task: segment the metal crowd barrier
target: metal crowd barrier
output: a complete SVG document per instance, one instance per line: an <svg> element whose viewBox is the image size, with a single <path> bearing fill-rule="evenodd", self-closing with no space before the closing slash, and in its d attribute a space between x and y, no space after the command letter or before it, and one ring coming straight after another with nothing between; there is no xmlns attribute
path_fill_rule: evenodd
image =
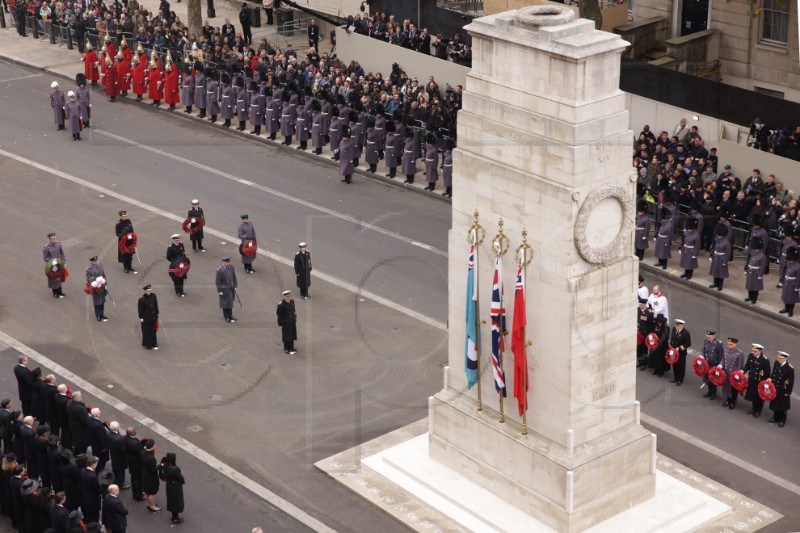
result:
<svg viewBox="0 0 800 533"><path fill-rule="evenodd" d="M745 249L752 227L751 223L733 220L731 224L732 234L732 244L735 257L747 258L748 253ZM777 261L780 256L783 241L777 237L775 231L768 229L769 240L766 246L765 253L770 260ZM679 219L676 228L674 241L680 243L682 238L684 223L690 212L689 206L682 204L678 204ZM651 220L653 234L656 233L660 219L660 213L656 203L648 202L648 215ZM704 233L715 227L717 221L716 217L704 218Z"/></svg>

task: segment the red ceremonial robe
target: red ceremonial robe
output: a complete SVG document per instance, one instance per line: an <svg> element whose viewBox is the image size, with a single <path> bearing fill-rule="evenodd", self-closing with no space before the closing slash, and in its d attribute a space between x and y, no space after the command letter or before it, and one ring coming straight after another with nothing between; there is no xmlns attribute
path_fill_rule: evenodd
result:
<svg viewBox="0 0 800 533"><path fill-rule="evenodd" d="M101 86L106 87L107 81L108 75L107 77L108 70L106 61L104 56L101 52L101 56L99 62L101 77Z"/></svg>
<svg viewBox="0 0 800 533"><path fill-rule="evenodd" d="M86 79L90 82L99 80L99 72L97 64L98 59L96 54L93 49L85 53L84 60L84 67Z"/></svg>
<svg viewBox="0 0 800 533"><path fill-rule="evenodd" d="M155 69L149 69L147 74L148 78L147 87L148 85L148 98L154 101L160 101L164 99L164 94L163 73L164 72L157 68Z"/></svg>
<svg viewBox="0 0 800 533"><path fill-rule="evenodd" d="M127 82L128 74L128 69L125 64L123 60L118 60L115 66L117 85L117 92L127 91L129 88L129 83Z"/></svg>
<svg viewBox="0 0 800 533"><path fill-rule="evenodd" d="M167 72L165 76L165 103L169 105L175 105L180 103L179 80L177 68L173 66L170 72Z"/></svg>
<svg viewBox="0 0 800 533"><path fill-rule="evenodd" d="M106 83L105 82L106 93L107 97L112 98L116 97L119 92L119 83L117 75L117 70L115 66L110 67L112 68L107 68L105 79Z"/></svg>
<svg viewBox="0 0 800 533"><path fill-rule="evenodd" d="M146 63L140 63L134 66L132 74L132 87L133 93L140 97L147 91L146 82Z"/></svg>

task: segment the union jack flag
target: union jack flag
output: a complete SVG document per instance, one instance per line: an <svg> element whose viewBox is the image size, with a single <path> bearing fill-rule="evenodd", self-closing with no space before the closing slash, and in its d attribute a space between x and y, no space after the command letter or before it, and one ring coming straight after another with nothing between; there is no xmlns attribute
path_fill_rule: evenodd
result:
<svg viewBox="0 0 800 533"><path fill-rule="evenodd" d="M506 398L506 392L505 375L502 366L502 358L504 351L504 337L507 333L506 324L506 318L504 304L504 291L502 279L502 265L500 256L496 256L493 283L491 307L491 324L492 340L491 338L493 372L496 392Z"/></svg>

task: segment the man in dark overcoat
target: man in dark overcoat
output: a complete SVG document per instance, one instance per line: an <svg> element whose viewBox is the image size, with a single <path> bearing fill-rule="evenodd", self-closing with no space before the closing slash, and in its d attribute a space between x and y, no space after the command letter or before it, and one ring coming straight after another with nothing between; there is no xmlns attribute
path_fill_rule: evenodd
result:
<svg viewBox="0 0 800 533"><path fill-rule="evenodd" d="M787 413L790 408L790 399L793 388L794 380L794 370L791 364L788 363L789 353L778 350L777 359L773 367L770 379L775 386L777 393L775 398L770 403L770 408L774 413L772 418L767 422L772 423L776 423L779 428L784 427L787 417Z"/></svg>
<svg viewBox="0 0 800 533"><path fill-rule="evenodd" d="M140 320L142 331L142 346L149 350L158 350L157 335L157 323L159 315L157 296L152 292L152 288L149 284L143 287L144 294L138 301L138 315Z"/></svg>
<svg viewBox="0 0 800 533"><path fill-rule="evenodd" d="M297 279L297 285L300 290L302 299L308 299L308 292L311 282L311 273L312 267L310 253L307 249L307 243L301 241L298 245L299 249L294 258L294 268Z"/></svg>
<svg viewBox="0 0 800 533"><path fill-rule="evenodd" d="M219 305L223 312L223 316L227 323L235 323L236 319L232 314L238 283L235 271L230 258L230 257L222 257L222 266L217 270L216 275L215 282L219 298Z"/></svg>
<svg viewBox="0 0 800 533"><path fill-rule="evenodd" d="M290 355L294 355L296 351L293 343L297 340L297 333L296 324L297 318L296 314L295 303L292 297L291 290L287 290L282 293L283 298L279 303L276 310L278 326L282 328L282 339L284 346L284 352Z"/></svg>
<svg viewBox="0 0 800 533"><path fill-rule="evenodd" d="M770 374L770 366L768 358L763 353L763 345L754 343L743 369L747 379L747 388L744 396L746 400L752 402L752 407L748 414L757 418L761 416L764 401L761 398L758 392L758 386L760 382L767 378Z"/></svg>

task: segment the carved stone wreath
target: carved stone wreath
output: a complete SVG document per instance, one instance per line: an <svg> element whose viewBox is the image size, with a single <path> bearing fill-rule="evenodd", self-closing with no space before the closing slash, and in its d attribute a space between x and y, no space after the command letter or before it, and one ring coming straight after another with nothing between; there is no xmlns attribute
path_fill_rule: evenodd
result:
<svg viewBox="0 0 800 533"><path fill-rule="evenodd" d="M584 260L593 264L606 264L618 258L621 254L632 224L631 218L627 215L632 211L632 200L626 189L619 185L608 184L592 191L583 203L578 213L574 234L574 242L579 253ZM594 248L588 244L587 233L587 226L591 212L599 203L609 198L613 198L619 202L622 212L622 222L619 232L609 244L600 248Z"/></svg>
<svg viewBox="0 0 800 533"><path fill-rule="evenodd" d="M516 11L515 20L520 23L535 26L548 26L565 24L574 18L574 11L567 7L547 5L538 5L536 6L529 6L520 9Z"/></svg>

